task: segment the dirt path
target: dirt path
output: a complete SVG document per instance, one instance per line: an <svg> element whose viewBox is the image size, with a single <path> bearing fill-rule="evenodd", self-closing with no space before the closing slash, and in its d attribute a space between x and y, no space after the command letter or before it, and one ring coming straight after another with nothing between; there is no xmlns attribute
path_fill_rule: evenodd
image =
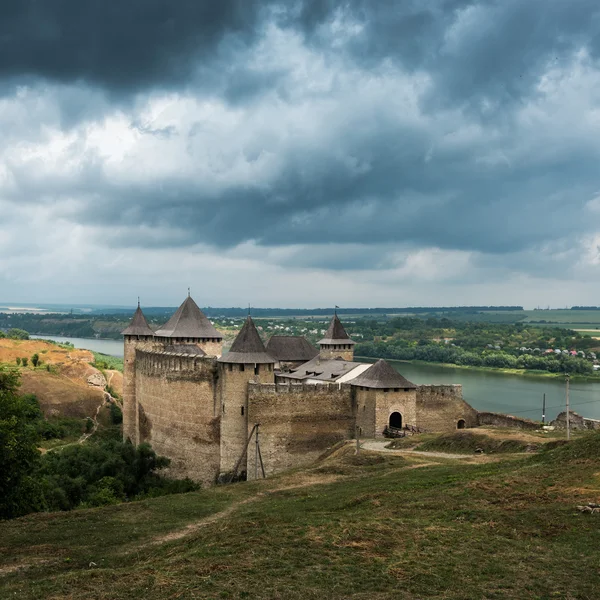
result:
<svg viewBox="0 0 600 600"><path fill-rule="evenodd" d="M438 452L432 452L420 451L409 449L389 449L384 447L390 443L390 440L368 440L362 443L361 444L361 448L365 450L395 455L411 455L435 458L460 459L468 459L478 455L464 454L454 454Z"/></svg>

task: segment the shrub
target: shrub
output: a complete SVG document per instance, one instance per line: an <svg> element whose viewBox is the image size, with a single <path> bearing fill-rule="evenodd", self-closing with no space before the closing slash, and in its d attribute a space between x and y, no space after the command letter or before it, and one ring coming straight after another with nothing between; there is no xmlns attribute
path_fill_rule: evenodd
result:
<svg viewBox="0 0 600 600"><path fill-rule="evenodd" d="M111 403L110 408L110 412L111 422L114 424L121 424L123 421L123 415L122 410L119 405L115 403Z"/></svg>

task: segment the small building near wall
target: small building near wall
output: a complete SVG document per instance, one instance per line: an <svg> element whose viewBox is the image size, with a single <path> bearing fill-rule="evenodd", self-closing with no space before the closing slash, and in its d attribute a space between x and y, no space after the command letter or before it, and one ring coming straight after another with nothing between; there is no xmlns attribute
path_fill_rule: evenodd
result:
<svg viewBox="0 0 600 600"><path fill-rule="evenodd" d="M366 437L376 437L383 436L387 427L398 429L409 427L417 428L417 386L405 378L382 358L357 377L349 381L355 392L356 412L356 421L359 428L359 435Z"/></svg>

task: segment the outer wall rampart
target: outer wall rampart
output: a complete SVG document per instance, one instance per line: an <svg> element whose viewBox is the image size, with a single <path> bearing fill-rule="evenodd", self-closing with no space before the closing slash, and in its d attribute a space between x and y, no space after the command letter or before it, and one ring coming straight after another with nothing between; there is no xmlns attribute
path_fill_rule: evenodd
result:
<svg viewBox="0 0 600 600"><path fill-rule="evenodd" d="M529 419L512 416L507 414L488 412L478 412L478 425L488 425L500 427L508 427L529 430L535 430L540 428L539 423Z"/></svg>
<svg viewBox="0 0 600 600"><path fill-rule="evenodd" d="M458 428L459 422L464 420L464 427L475 427L478 423L477 411L462 399L462 385L421 385L417 387L416 400L417 424L418 429L435 432L452 431Z"/></svg>
<svg viewBox="0 0 600 600"><path fill-rule="evenodd" d="M267 475L291 468L310 464L329 448L339 441L353 437L355 420L352 389L349 385L271 384L259 384L249 383L248 388L248 434L256 422L260 424L259 431L260 448ZM252 442L248 452L248 479L253 479L255 471L255 450Z"/></svg>
<svg viewBox="0 0 600 600"><path fill-rule="evenodd" d="M207 485L213 484L219 473L220 453L220 409L217 400L217 372L216 359L136 350L136 393L139 416L139 442L149 442L157 454L166 456L172 460L168 475L179 478L188 477Z"/></svg>

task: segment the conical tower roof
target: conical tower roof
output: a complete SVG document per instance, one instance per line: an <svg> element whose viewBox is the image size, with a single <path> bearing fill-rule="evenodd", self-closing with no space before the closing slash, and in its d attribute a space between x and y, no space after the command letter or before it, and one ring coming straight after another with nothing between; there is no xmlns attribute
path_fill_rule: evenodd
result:
<svg viewBox="0 0 600 600"><path fill-rule="evenodd" d="M336 313L331 321L324 338L317 343L328 345L332 344L342 344L351 345L355 343L348 335Z"/></svg>
<svg viewBox="0 0 600 600"><path fill-rule="evenodd" d="M141 309L139 304L128 327L122 331L122 335L152 336L154 335L153 330L149 327L148 323Z"/></svg>
<svg viewBox="0 0 600 600"><path fill-rule="evenodd" d="M221 362L229 363L262 364L270 364L275 363L275 360L267 354L263 343L252 319L249 315L233 343L228 353L218 359Z"/></svg>
<svg viewBox="0 0 600 600"><path fill-rule="evenodd" d="M349 381L350 385L377 389L402 388L406 388L415 389L417 386L405 378L392 367L387 361L380 359L356 378Z"/></svg>
<svg viewBox="0 0 600 600"><path fill-rule="evenodd" d="M155 335L159 337L178 338L199 338L222 339L222 335L215 329L208 319L189 295L166 324L156 331Z"/></svg>

